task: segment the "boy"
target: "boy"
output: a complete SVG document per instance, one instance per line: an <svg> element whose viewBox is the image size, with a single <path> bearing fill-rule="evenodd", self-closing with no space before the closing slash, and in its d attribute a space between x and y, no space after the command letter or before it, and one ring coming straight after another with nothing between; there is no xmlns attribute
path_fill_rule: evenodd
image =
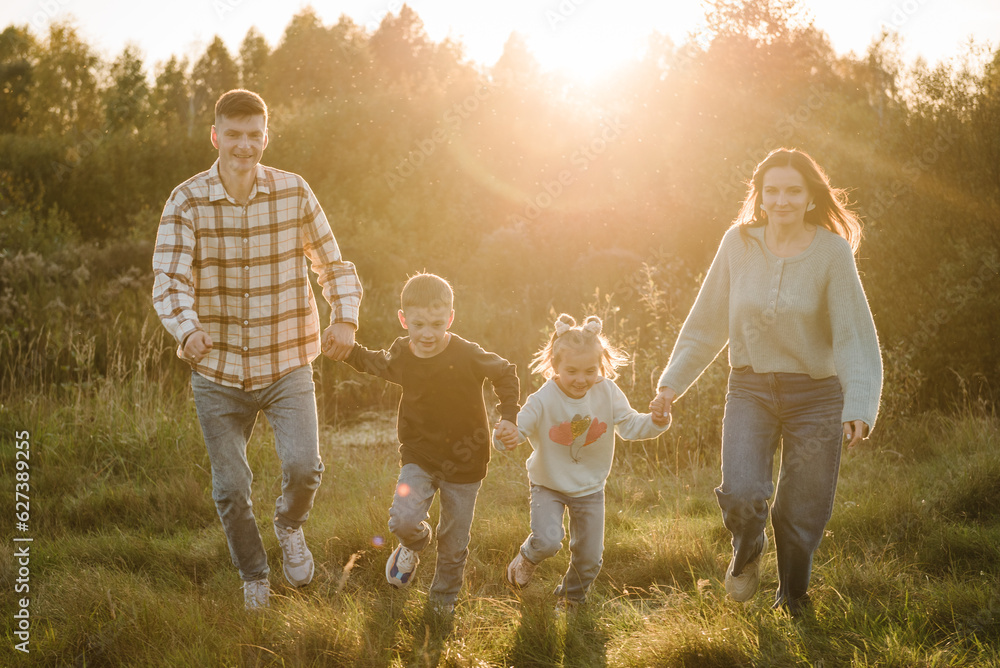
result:
<svg viewBox="0 0 1000 668"><path fill-rule="evenodd" d="M491 436L482 393L483 380L489 378L500 401L501 418L496 433L508 446L517 439L516 416L519 409L519 385L515 365L448 331L454 319L452 287L442 278L423 272L409 279L402 290L399 320L410 336L397 338L388 351L370 351L357 343L345 361L355 369L401 385L403 392L398 408L397 431L400 444L401 468L387 526L400 542L386 563L386 581L402 589L412 584L420 553L430 543L433 533L427 521L435 492L440 492L441 513L437 529L438 551L437 566L428 596L433 609L450 615L462 583L476 499L490 459Z"/></svg>

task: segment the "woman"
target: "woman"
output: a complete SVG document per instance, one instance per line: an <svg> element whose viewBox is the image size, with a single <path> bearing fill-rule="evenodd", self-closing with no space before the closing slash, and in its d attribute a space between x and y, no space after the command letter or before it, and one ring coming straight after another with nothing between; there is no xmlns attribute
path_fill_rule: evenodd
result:
<svg viewBox="0 0 1000 668"><path fill-rule="evenodd" d="M875 327L853 258L862 234L860 220L846 208L846 193L832 187L823 171L805 152L778 148L758 164L741 211L723 239L658 384L659 392L649 406L655 418L669 414L672 400L685 393L728 342L731 370L723 424L721 485L715 490L725 525L732 535L733 556L725 574L726 592L737 601L748 601L758 589L760 558L769 545L765 527L772 495L771 519L778 564L778 589L774 606L798 615L807 603L812 560L832 512L843 434L852 447L867 435L877 416L883 370ZM773 456L780 442L783 449L776 490L772 480Z"/></svg>

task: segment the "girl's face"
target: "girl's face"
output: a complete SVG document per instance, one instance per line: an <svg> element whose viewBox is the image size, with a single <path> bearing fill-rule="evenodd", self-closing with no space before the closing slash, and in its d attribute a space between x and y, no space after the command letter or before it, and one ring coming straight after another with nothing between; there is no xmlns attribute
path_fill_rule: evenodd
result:
<svg viewBox="0 0 1000 668"><path fill-rule="evenodd" d="M595 385L601 377L601 349L572 349L564 351L559 357L558 362L553 365L555 373L554 378L559 388L569 397L575 399L583 398L591 387Z"/></svg>
<svg viewBox="0 0 1000 668"><path fill-rule="evenodd" d="M804 217L808 206L812 200L803 176L798 170L789 166L780 166L771 168L765 172L762 185L762 207L766 214L768 222L783 225L804 225Z"/></svg>

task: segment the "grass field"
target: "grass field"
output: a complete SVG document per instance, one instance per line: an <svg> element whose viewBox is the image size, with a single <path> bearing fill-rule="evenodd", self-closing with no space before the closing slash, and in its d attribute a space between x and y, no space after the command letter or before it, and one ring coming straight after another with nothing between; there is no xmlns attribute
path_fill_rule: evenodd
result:
<svg viewBox="0 0 1000 668"><path fill-rule="evenodd" d="M588 605L573 616L556 615L550 593L568 563L565 549L538 569L537 580L518 597L501 582L503 569L529 530L524 450L495 457L479 499L465 586L452 623L424 611L434 560L433 545L424 556L415 587L395 592L384 581L384 562L394 543L385 526L398 465L392 415L376 415L323 429L320 446L328 469L306 532L317 566L315 581L301 591L284 584L270 518L281 477L266 423L262 418L250 447L257 513L272 569L272 609L257 616L243 612L241 587L210 498L210 475L189 390L166 395L150 380L126 374L117 380L6 400L0 411L3 440L0 510L13 528L16 469L14 434L30 432L30 521L30 654L15 651L19 542L0 543L4 627L0 663L5 666L752 666L1000 666L1000 446L997 416L972 409L957 417L930 414L880 431L872 441L844 458L833 520L817 555L813 581L814 615L796 621L769 609L776 585L773 550L766 558L762 590L753 601L741 605L726 599L720 578L728 558L728 539L711 491L718 481L717 462L692 465L675 433L646 444L621 443L609 484L605 564Z"/></svg>

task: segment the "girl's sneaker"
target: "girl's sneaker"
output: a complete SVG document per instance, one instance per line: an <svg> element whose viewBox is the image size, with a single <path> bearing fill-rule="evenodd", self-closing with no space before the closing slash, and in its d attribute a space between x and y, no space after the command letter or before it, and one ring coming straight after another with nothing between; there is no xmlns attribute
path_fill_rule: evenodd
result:
<svg viewBox="0 0 1000 668"><path fill-rule="evenodd" d="M760 552L744 566L739 575L732 575L732 560L727 570L724 583L726 591L732 599L738 602L745 602L751 599L759 588L760 564L762 558L768 547L768 539L765 531Z"/></svg>
<svg viewBox="0 0 1000 668"><path fill-rule="evenodd" d="M244 594L245 610L254 612L262 610L269 607L269 583L267 578L251 581L244 581L243 586Z"/></svg>
<svg viewBox="0 0 1000 668"><path fill-rule="evenodd" d="M406 588L411 584L413 575L419 563L419 557L417 552L409 549L401 544L392 552L386 564L386 578L389 584L397 588Z"/></svg>
<svg viewBox="0 0 1000 668"><path fill-rule="evenodd" d="M508 583L517 588L525 587L529 582L537 566L524 557L522 553L518 552L517 556L511 561L506 570L506 578Z"/></svg>

